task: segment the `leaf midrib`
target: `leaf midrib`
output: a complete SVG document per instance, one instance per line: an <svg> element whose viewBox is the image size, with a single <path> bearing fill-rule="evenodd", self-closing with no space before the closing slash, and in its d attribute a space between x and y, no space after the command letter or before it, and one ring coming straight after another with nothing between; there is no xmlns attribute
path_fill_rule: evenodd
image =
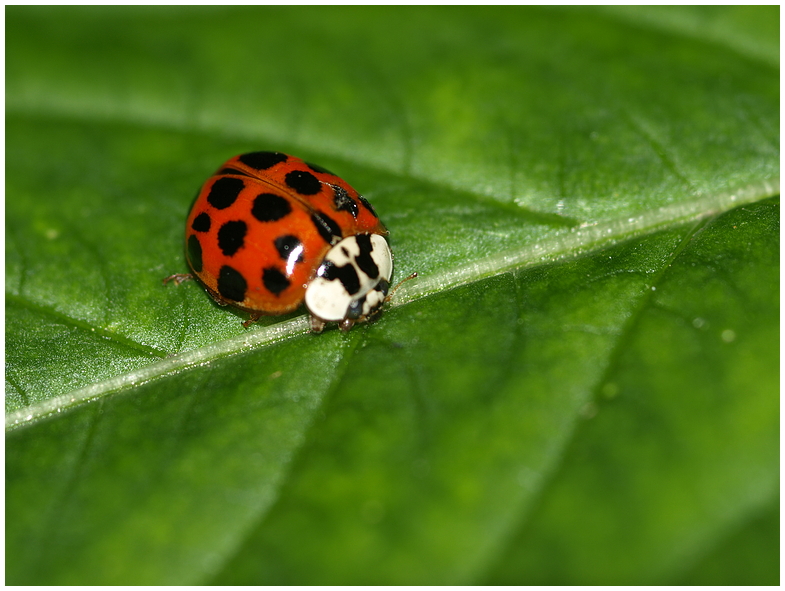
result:
<svg viewBox="0 0 785 591"><path fill-rule="evenodd" d="M698 221L742 205L748 204L779 194L779 178L752 183L733 192L724 192L706 196L688 203L683 203L651 210L632 217L571 229L534 244L495 254L461 266L415 279L402 285L389 305L395 307L433 294L514 270L552 262L594 250L690 221ZM308 331L308 318L304 315L299 317L168 357L146 366L6 414L6 431L30 424L52 414L130 387L135 387L172 373L179 372L193 366L297 336ZM81 321L63 317L74 325L92 332L95 328ZM36 306L10 293L7 298L31 307ZM126 338L124 344L146 351L142 345ZM151 348L149 354L162 357L159 351ZM107 333L106 337L123 338L115 333Z"/></svg>

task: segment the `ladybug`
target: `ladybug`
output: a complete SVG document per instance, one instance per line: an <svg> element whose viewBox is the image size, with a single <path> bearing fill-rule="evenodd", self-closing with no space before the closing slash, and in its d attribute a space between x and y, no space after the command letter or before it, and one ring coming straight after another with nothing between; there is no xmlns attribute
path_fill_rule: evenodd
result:
<svg viewBox="0 0 785 591"><path fill-rule="evenodd" d="M234 306L251 314L251 319L243 323L246 327L263 315L283 314L295 310L304 302L310 312L312 332L321 332L327 322L338 322L341 329L347 332L355 323L375 320L387 300L393 265L392 256L386 240L387 230L368 201L346 182L328 170L284 153L261 151L239 155L227 161L205 182L195 200L187 220L185 235L186 257L193 274L167 277L178 282L194 276L218 304Z"/></svg>

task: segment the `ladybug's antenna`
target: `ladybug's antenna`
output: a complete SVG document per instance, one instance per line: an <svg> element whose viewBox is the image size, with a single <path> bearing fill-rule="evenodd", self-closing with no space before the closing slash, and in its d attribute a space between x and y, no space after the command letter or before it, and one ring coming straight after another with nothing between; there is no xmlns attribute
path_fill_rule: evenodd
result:
<svg viewBox="0 0 785 591"><path fill-rule="evenodd" d="M397 284L395 286L385 298L384 301L386 303L390 301L400 286L404 283L417 277L419 273L415 272L410 275L402 280Z"/></svg>

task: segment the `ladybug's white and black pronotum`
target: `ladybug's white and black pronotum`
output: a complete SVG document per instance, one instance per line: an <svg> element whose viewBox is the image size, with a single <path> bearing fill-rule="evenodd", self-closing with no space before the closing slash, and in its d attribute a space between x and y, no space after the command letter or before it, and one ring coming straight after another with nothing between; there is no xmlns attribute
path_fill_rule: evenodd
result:
<svg viewBox="0 0 785 591"><path fill-rule="evenodd" d="M375 320L387 298L393 267L392 255L384 237L388 232L369 203L345 181L325 169L280 152L254 152L237 156L227 161L202 187L188 216L185 235L187 261L193 273L217 303L236 307L250 313L246 326L263 315L280 314L294 310L304 301L311 315L311 327L314 332L321 332L327 322L338 322L341 329L347 332L355 323ZM169 278L179 283L190 275L177 275Z"/></svg>

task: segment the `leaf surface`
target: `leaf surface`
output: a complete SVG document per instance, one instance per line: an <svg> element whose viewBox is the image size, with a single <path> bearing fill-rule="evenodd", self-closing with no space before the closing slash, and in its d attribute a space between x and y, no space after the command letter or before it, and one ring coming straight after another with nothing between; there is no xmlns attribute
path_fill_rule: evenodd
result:
<svg viewBox="0 0 785 591"><path fill-rule="evenodd" d="M746 584L778 582L778 520L779 98L777 7L604 9L562 8L95 8L11 7L7 10L6 181L6 561L10 584ZM234 154L259 149L284 150L336 171L370 200L390 230L397 276L421 275L402 286L382 319L373 325L309 336L303 312L264 319L247 331L239 313L217 307L195 283L162 286L163 276L184 271L182 228L192 195L219 164Z"/></svg>

